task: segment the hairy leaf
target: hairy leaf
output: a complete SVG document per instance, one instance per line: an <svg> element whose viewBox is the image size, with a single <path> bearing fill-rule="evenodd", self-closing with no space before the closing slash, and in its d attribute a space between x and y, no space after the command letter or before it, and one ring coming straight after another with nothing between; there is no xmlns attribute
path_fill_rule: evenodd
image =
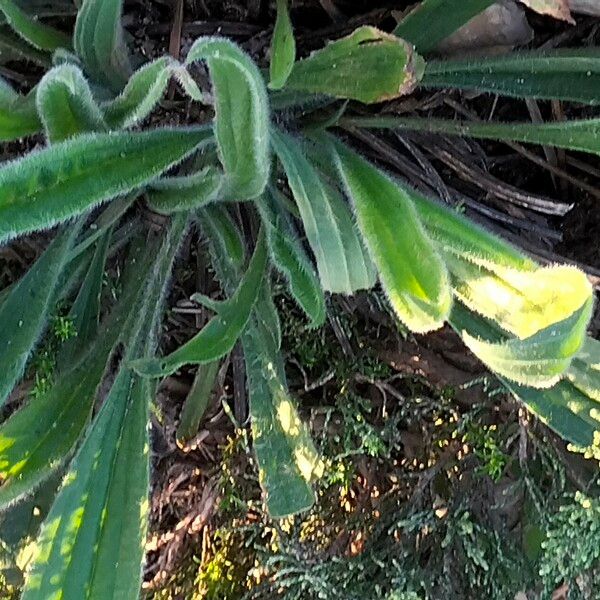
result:
<svg viewBox="0 0 600 600"><path fill-rule="evenodd" d="M584 343L582 350L573 361L570 368L566 373L566 377L572 385L594 400L600 403L600 342L594 338L587 337ZM596 416L600 416L600 411Z"/></svg>
<svg viewBox="0 0 600 600"><path fill-rule="evenodd" d="M592 49L519 52L505 56L453 61L428 61L421 83L424 87L442 88L447 87L474 90L515 97L529 97L543 99L571 100L593 105L600 103L600 55L597 49Z"/></svg>
<svg viewBox="0 0 600 600"><path fill-rule="evenodd" d="M461 332L463 339L468 348L489 368L508 380L524 385L537 388L548 388L557 383L583 345L587 326L591 316L594 301L590 298L584 305L563 321L551 325L524 339L511 339L498 343L492 343L472 336L466 331Z"/></svg>
<svg viewBox="0 0 600 600"><path fill-rule="evenodd" d="M22 279L14 285L9 294L0 306L0 330L2 334L2 344L0 344L0 365L2 365L2 376L0 380L0 405L4 402L15 384L22 375L27 361L45 326L57 283L71 247L80 227L70 227L67 231L60 233Z"/></svg>
<svg viewBox="0 0 600 600"><path fill-rule="evenodd" d="M223 173L216 167L209 166L192 175L161 179L152 185L149 195L149 205L153 210L165 214L196 209L219 199L221 187L223 182Z"/></svg>
<svg viewBox="0 0 600 600"><path fill-rule="evenodd" d="M179 445L183 445L194 438L197 435L200 423L208 407L211 396L219 370L221 362L217 360L206 364L199 365L193 384L186 398L181 412L180 419L176 434L177 441Z"/></svg>
<svg viewBox="0 0 600 600"><path fill-rule="evenodd" d="M289 13L288 0L277 0L277 16L271 44L270 79L269 87L272 89L279 89L284 86L293 68L296 55L296 45Z"/></svg>
<svg viewBox="0 0 600 600"><path fill-rule="evenodd" d="M375 274L370 260L363 247L353 222L351 214L341 198L322 181L317 170L307 159L302 145L290 136L274 130L272 134L272 139L275 151L284 168L291 189L297 204L308 240L315 256L322 285L325 290L335 293L351 294L361 289L369 289L375 284Z"/></svg>
<svg viewBox="0 0 600 600"><path fill-rule="evenodd" d="M107 87L114 92L120 92L126 83L131 71L131 67L127 50L124 39L121 17L123 0L83 0L77 16L73 44L77 54L85 66L87 72L99 83Z"/></svg>
<svg viewBox="0 0 600 600"><path fill-rule="evenodd" d="M374 103L392 99L410 93L421 78L424 66L423 60L413 51L412 46L396 37L372 27L365 26L357 29L350 35L330 43L325 48L316 51L307 58L296 62L285 85L289 89L357 100L364 103Z"/></svg>
<svg viewBox="0 0 600 600"><path fill-rule="evenodd" d="M538 124L528 123L514 123L464 122L430 118L404 118L386 117L362 118L344 119L344 124L360 127L391 129L404 129L473 137L482 139L505 140L548 145L595 154L600 154L600 119L591 119Z"/></svg>
<svg viewBox="0 0 600 600"><path fill-rule="evenodd" d="M458 2L451 0L423 0L410 12L402 20L394 30L394 34L414 45L418 52L427 53L435 50L438 44L466 24L473 18L491 6L497 0L462 0Z"/></svg>
<svg viewBox="0 0 600 600"><path fill-rule="evenodd" d="M205 60L210 71L215 99L215 120L214 129L219 151L219 156L225 172L222 194L225 199L242 200L255 198L264 191L269 177L270 165L269 126L269 109L265 83L256 65L238 46L223 38L201 38L193 45L187 57L187 64L200 60Z"/></svg>
<svg viewBox="0 0 600 600"><path fill-rule="evenodd" d="M286 278L291 294L310 319L312 327L317 327L323 324L325 319L325 298L318 277L297 236L292 224L286 214L280 208L271 194L267 193L257 204L265 227L269 248L273 262Z"/></svg>
<svg viewBox="0 0 600 600"><path fill-rule="evenodd" d="M160 377L167 376L186 364L204 364L215 361L230 352L245 328L258 295L267 264L267 251L264 236L261 236L247 270L238 288L231 298L225 301L217 302L199 294L194 295L193 299L214 310L216 314L202 330L194 338L166 357L136 361L131 365L140 374L147 377Z"/></svg>
<svg viewBox="0 0 600 600"><path fill-rule="evenodd" d="M36 103L47 137L50 142L64 141L80 133L105 130L106 126L103 117L86 80L78 67L70 65L62 65L53 68L45 75L37 86Z"/></svg>
<svg viewBox="0 0 600 600"><path fill-rule="evenodd" d="M211 133L207 128L159 129L147 132L94 134L83 135L27 156L20 160L3 165L0 169L0 242L23 233L47 227L93 208L97 204L140 187L156 178L159 174L179 162L210 139Z"/></svg>
<svg viewBox="0 0 600 600"><path fill-rule="evenodd" d="M13 90L7 82L0 78L0 141L9 141L30 135L38 132L42 127L37 111L35 103L35 94L31 92L28 96L24 97Z"/></svg>
<svg viewBox="0 0 600 600"><path fill-rule="evenodd" d="M406 190L378 169L339 142L335 147L336 159L340 174L353 201L358 224L374 262L378 269L383 286L398 317L413 331L426 332L441 327L450 313L452 298L447 271L444 264L422 226L409 194Z"/></svg>
<svg viewBox="0 0 600 600"><path fill-rule="evenodd" d="M170 57L162 57L143 66L134 73L119 96L103 106L104 115L109 125L116 130L130 127L141 121L149 115L161 99L171 78L181 67L177 61Z"/></svg>
<svg viewBox="0 0 600 600"><path fill-rule="evenodd" d="M267 504L270 515L275 518L288 516L309 509L316 499L310 482L322 472L322 466L307 429L300 419L295 404L288 391L283 366L280 355L272 352L258 324L253 323L243 338L243 343L249 387L253 444L257 457L260 481L265 491Z"/></svg>
<svg viewBox="0 0 600 600"><path fill-rule="evenodd" d="M0 10L4 15L8 23L16 33L33 46L41 50L52 52L60 47L69 48L71 44L67 35L39 21L26 13L12 0L0 0Z"/></svg>
<svg viewBox="0 0 600 600"><path fill-rule="evenodd" d="M48 70L52 65L52 60L48 53L33 47L10 29L4 27L0 27L0 63L5 64L15 61L23 61L30 62L43 68Z"/></svg>

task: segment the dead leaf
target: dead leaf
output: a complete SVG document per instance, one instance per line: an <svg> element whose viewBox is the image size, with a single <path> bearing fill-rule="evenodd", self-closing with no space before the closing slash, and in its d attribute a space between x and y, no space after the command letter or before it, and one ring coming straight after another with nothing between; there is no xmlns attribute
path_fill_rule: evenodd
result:
<svg viewBox="0 0 600 600"><path fill-rule="evenodd" d="M519 0L525 5L531 9L541 14L550 16L554 18L566 21L572 24L575 24L569 6L569 0Z"/></svg>
<svg viewBox="0 0 600 600"><path fill-rule="evenodd" d="M594 16L600 16L600 0L568 0L569 6L572 12L584 14Z"/></svg>

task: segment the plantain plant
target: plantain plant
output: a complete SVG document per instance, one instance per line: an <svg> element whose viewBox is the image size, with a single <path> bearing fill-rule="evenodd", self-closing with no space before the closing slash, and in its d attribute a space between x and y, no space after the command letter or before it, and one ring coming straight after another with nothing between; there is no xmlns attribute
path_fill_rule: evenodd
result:
<svg viewBox="0 0 600 600"><path fill-rule="evenodd" d="M142 65L129 52L121 22L122 0L80 1L72 36L52 28L38 16L68 13L68 2L44 2L46 13L14 0L0 0L4 21L0 41L14 48L14 55L47 68L41 80L25 95L0 81L0 137L4 142L34 135L44 136L40 148L0 166L0 243L37 231L52 229L52 241L26 274L0 293L0 403L12 402L11 392L22 379L58 305L66 306L76 333L59 350L52 385L16 409L0 426L0 507L9 512L55 478L63 477L38 534L23 586L22 599L136 598L139 594L148 512L149 472L149 413L157 382L186 365L198 365L196 381L182 411L181 438L194 435L221 362L240 340L247 365L252 437L268 510L276 518L307 510L315 499L311 483L321 472L321 463L286 385L278 315L271 297L272 272L280 272L311 327L320 327L326 316L326 294L352 294L381 284L398 319L412 331L424 334L450 323L475 355L528 407L573 445L597 454L600 442L600 343L585 335L593 307L593 290L584 273L568 265L543 266L435 199L427 198L362 156L348 144L343 128L407 128L547 144L600 154L599 119L550 125L478 124L352 116L350 100L371 105L424 89L455 87L507 95L571 100L592 105L600 100L600 57L593 51L523 52L506 57L464 62L425 60L434 45L491 3L471 0L449 20L446 0L427 0L391 34L365 26L298 61L287 1L278 0L269 72L263 72L239 46L221 37L199 38L183 63L167 56ZM196 336L166 356L157 352L170 275L180 245L192 228L201 232L224 299L195 294L191 299L215 314ZM183 127L143 127L174 79L189 100L213 109L212 121ZM118 297L106 306L100 300L106 266L122 259L124 265ZM160 233L138 215L148 209L166 216ZM212 87L204 89L193 76L198 62L207 67ZM324 107L334 108L334 118L314 118ZM427 22L440 25L429 36L423 33Z"/></svg>

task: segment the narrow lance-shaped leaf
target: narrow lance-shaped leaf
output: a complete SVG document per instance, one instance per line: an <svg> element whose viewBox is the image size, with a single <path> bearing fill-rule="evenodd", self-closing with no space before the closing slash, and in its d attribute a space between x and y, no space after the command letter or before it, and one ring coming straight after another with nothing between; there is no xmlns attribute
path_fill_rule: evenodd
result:
<svg viewBox="0 0 600 600"><path fill-rule="evenodd" d="M6 18L8 23L16 33L33 46L41 50L52 52L58 48L62 47L67 48L71 46L70 41L67 35L47 25L40 22L35 18L26 13L12 0L0 0L0 9Z"/></svg>
<svg viewBox="0 0 600 600"><path fill-rule="evenodd" d="M221 302L214 301L197 293L192 298L215 311L216 315L194 338L166 357L136 361L131 365L139 374L149 377L160 377L167 376L186 364L203 364L215 361L230 352L246 326L253 307L257 299L267 264L267 252L264 234L260 234L254 254L238 288L231 298Z"/></svg>
<svg viewBox="0 0 600 600"><path fill-rule="evenodd" d="M31 92L28 96L24 97L13 90L7 82L0 78L0 141L8 141L30 135L38 132L43 127L38 116L35 103L35 94Z"/></svg>
<svg viewBox="0 0 600 600"><path fill-rule="evenodd" d="M340 98L354 99L364 103L374 103L392 99L410 93L421 78L424 66L422 58L415 53L411 45L396 37L372 27L365 26L359 28L348 36L330 43L325 48L316 51L307 58L295 63L285 86L292 90L328 95Z"/></svg>
<svg viewBox="0 0 600 600"><path fill-rule="evenodd" d="M574 386L589 397L600 403L600 341L587 336L581 351L573 361L570 368L566 374L566 379ZM595 415L600 419L600 412ZM600 406L596 409L600 411Z"/></svg>
<svg viewBox="0 0 600 600"><path fill-rule="evenodd" d="M422 226L409 194L382 172L339 142L333 149L340 174L353 201L358 224L380 275L383 286L398 317L413 331L426 332L441 327L449 314L452 303L452 297L446 268L435 248Z"/></svg>
<svg viewBox="0 0 600 600"><path fill-rule="evenodd" d="M103 117L86 80L78 67L70 65L62 65L52 69L45 75L37 86L36 103L49 142L63 141L83 132L102 131L107 129Z"/></svg>
<svg viewBox="0 0 600 600"><path fill-rule="evenodd" d="M376 275L371 262L362 244L348 208L334 191L328 189L316 169L307 159L305 150L300 143L290 136L274 129L272 139L275 151L282 164L301 216L306 235L316 259L320 279L324 289L331 292L351 294L361 289L370 289L374 284Z"/></svg>
<svg viewBox="0 0 600 600"><path fill-rule="evenodd" d="M389 129L404 129L505 141L516 141L528 143L548 145L600 155L600 119L589 119L538 124L530 123L463 122L429 118L359 117L342 120L344 124L359 127Z"/></svg>
<svg viewBox="0 0 600 600"><path fill-rule="evenodd" d="M210 72L215 100L215 118L214 129L219 151L219 156L225 172L222 194L225 199L236 200L252 199L260 195L265 189L270 172L269 113L266 87L258 66L237 46L224 38L202 38L193 45L188 55L186 64L201 60L206 61Z"/></svg>
<svg viewBox="0 0 600 600"><path fill-rule="evenodd" d="M290 74L293 67L296 55L296 46L287 0L277 0L277 16L271 43L270 58L270 80L269 87L272 89L279 89L284 86Z"/></svg>
<svg viewBox="0 0 600 600"><path fill-rule="evenodd" d="M223 182L223 173L217 167L208 166L197 173L191 175L174 177L161 179L154 183L149 191L149 206L155 211L166 214L196 209L219 199L221 187Z"/></svg>
<svg viewBox="0 0 600 600"><path fill-rule="evenodd" d="M259 476L261 484L265 491L267 504L270 515L275 518L288 516L308 509L314 504L315 496L310 483L322 474L322 464L315 450L307 428L300 419L294 401L289 394L280 355L271 353L258 325L252 322L243 338L243 344L248 378L253 444L260 471Z"/></svg>
<svg viewBox="0 0 600 600"><path fill-rule="evenodd" d="M132 314L138 315L139 305L136 298L150 269L151 261L143 260L140 252L128 254L128 260L140 263L135 268L135 278L130 266L123 278L128 281L126 291L103 325L100 334L80 350L81 361L72 355L71 363L60 363L56 382L43 396L32 400L0 426L0 474L3 482L0 488L0 506L4 506L31 492L65 462L74 448L90 419L97 391L108 365L108 360L121 336L122 329ZM147 249L146 246L139 245L138 250ZM125 347L132 340L124 339Z"/></svg>
<svg viewBox="0 0 600 600"><path fill-rule="evenodd" d="M125 42L121 20L123 0L83 0L77 16L74 37L74 47L77 54L83 62L89 74L93 76L95 80L116 92L120 92L131 72L131 67Z"/></svg>
<svg viewBox="0 0 600 600"><path fill-rule="evenodd" d="M34 264L27 273L12 289L9 295L0 306L0 330L2 334L2 344L0 344L0 365L2 365L2 377L0 377L0 405L4 402L15 384L22 375L28 359L45 327L57 283L69 252L80 227L72 227L59 234L44 253Z"/></svg>
<svg viewBox="0 0 600 600"><path fill-rule="evenodd" d="M274 263L287 279L291 294L311 320L311 327L317 327L322 325L325 319L325 298L318 277L299 240L288 217L278 205L269 192L258 201L258 206L266 232L270 252Z"/></svg>
<svg viewBox="0 0 600 600"><path fill-rule="evenodd" d="M418 52L427 53L435 50L438 44L466 24L473 18L491 6L497 0L461 0L457 2L453 0L423 0L410 12L406 15L394 30L394 34L413 44Z"/></svg>
<svg viewBox="0 0 600 600"><path fill-rule="evenodd" d="M48 70L52 65L52 59L49 54L32 46L11 30L0 27L0 63L4 64L21 61L30 62L43 68Z"/></svg>
<svg viewBox="0 0 600 600"><path fill-rule="evenodd" d="M590 298L583 306L563 321L555 323L525 339L512 339L499 343L491 343L473 336L465 331L461 332L463 339L468 348L488 367L506 379L527 386L539 388L547 388L557 383L583 345L587 326L591 317L594 299Z"/></svg>
<svg viewBox="0 0 600 600"><path fill-rule="evenodd" d="M176 129L161 129L136 133L87 134L28 155L23 159L3 165L0 169L0 242L36 229L45 228L88 210L102 202L140 187L156 178L159 174L182 160L211 138L211 133L209 128L181 128Z"/></svg>
<svg viewBox="0 0 600 600"><path fill-rule="evenodd" d="M119 373L90 430L71 464L60 491L45 522L35 550L33 564L27 578L22 597L29 600L55 597L70 598L138 598L147 525L149 477L148 409L152 385L125 367L133 357L154 352L155 338L148 334L148 324L153 327L162 308L166 280L186 224L185 218L174 221L155 262L155 267L147 285L137 286L140 302L131 326L126 326L128 344Z"/></svg>
<svg viewBox="0 0 600 600"><path fill-rule="evenodd" d="M515 97L529 97L543 99L571 100L593 105L600 103L600 55L597 48L576 50L558 50L543 52L536 51L513 53L506 56L454 61L428 61L421 83L425 87L441 88L450 87L487 92Z"/></svg>

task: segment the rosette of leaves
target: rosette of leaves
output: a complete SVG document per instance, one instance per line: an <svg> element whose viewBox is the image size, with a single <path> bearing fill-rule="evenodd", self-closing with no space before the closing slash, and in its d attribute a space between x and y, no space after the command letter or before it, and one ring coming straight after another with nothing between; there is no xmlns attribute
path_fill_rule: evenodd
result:
<svg viewBox="0 0 600 600"><path fill-rule="evenodd" d="M82 0L72 35L52 28L23 3L0 0L0 8L13 43L50 68L25 96L3 81L0 86L0 138L6 141L38 134L46 141L39 149L0 166L0 243L37 231L53 229L50 244L27 273L0 294L0 402L5 403L21 379L58 303L66 306L77 333L59 352L53 385L17 409L0 426L0 505L5 511L33 494L54 475L65 473L39 531L21 595L25 599L136 598L139 593L147 520L149 480L149 411L157 381L186 365L197 365L196 383L182 411L181 438L195 434L220 363L240 340L247 366L252 437L267 505L274 518L305 511L315 500L311 484L322 466L287 386L280 348L279 318L271 299L271 273L280 272L311 327L319 327L326 317L326 294L349 294L381 284L398 319L414 332L425 333L450 322L468 346L513 392L571 443L586 448L597 442L600 365L599 343L585 335L593 304L592 288L582 272L565 264L544 267L434 199L426 198L362 156L338 135L335 118L315 124L294 117L311 108L341 102L377 103L411 93L415 88L457 87L513 95L597 103L600 59L588 51L531 52L464 63L425 60L434 40L441 40L490 3L470 1L450 19L444 0L428 0L392 34L365 26L298 61L287 2L279 0L271 52L270 82L246 53L225 38L200 38L182 63L167 56L133 69L121 23L121 0ZM171 270L180 244L192 227L207 239L208 255L222 288L222 301L197 294L191 298L215 314L196 336L169 355L159 355L159 334ZM596 120L549 125L489 124L463 128L453 123L353 119L354 127L413 127L546 144L599 153ZM172 79L192 101L212 106L214 117L208 124L148 129L140 126L159 103ZM100 302L104 269L116 256L125 257L119 296L108 308ZM141 204L168 217L161 233L150 231L136 215ZM204 62L212 80L210 93L195 82L189 66ZM423 36L423 19L438 26L434 35ZM234 203L242 204L246 227L242 230Z"/></svg>

